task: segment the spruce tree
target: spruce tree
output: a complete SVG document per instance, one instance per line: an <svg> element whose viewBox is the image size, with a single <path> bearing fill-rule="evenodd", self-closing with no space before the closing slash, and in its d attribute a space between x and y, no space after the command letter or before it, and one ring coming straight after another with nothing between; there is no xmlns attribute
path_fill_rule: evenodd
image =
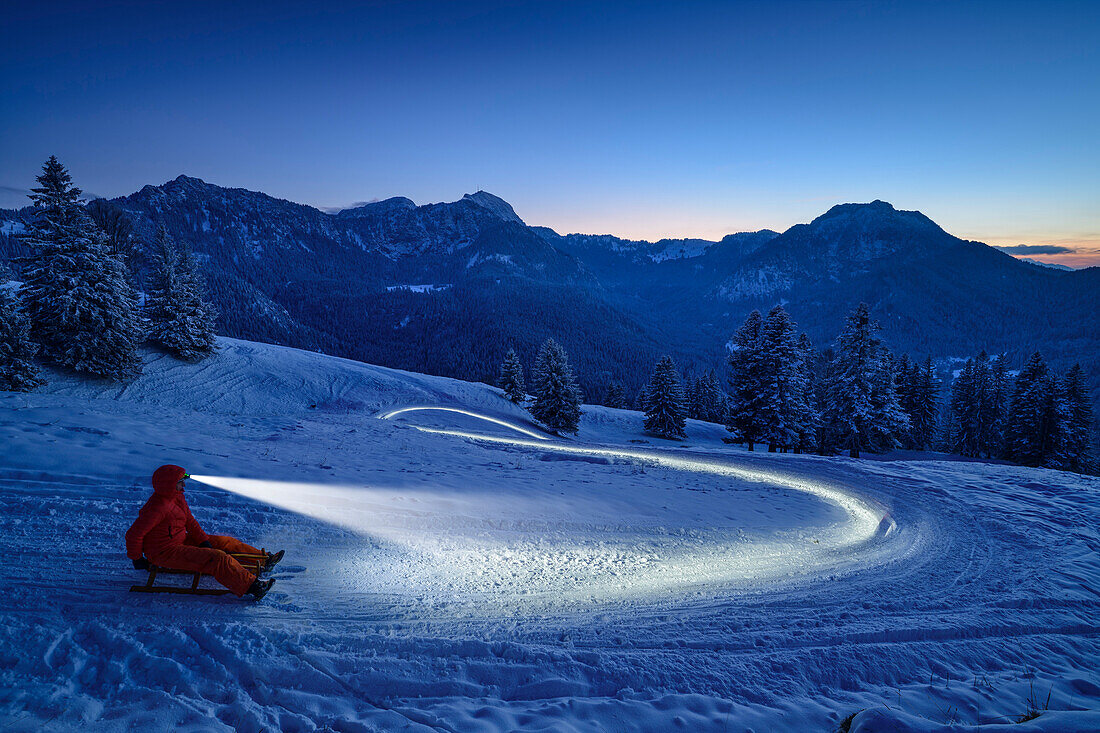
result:
<svg viewBox="0 0 1100 733"><path fill-rule="evenodd" d="M835 357L830 369L826 410L826 419L840 446L848 448L850 457L858 458L862 449L883 450L894 446L898 435L907 428L908 420L899 406L888 354L877 337L879 326L870 316L867 305L862 303L848 316L845 328L836 340Z"/></svg>
<svg viewBox="0 0 1100 733"><path fill-rule="evenodd" d="M16 290L2 282L5 278L0 270L0 391L29 391L44 383L39 369L33 359L39 347L30 339L30 324L24 313Z"/></svg>
<svg viewBox="0 0 1100 733"><path fill-rule="evenodd" d="M497 385L502 388L507 398L514 403L521 403L526 397L523 367L514 349L510 347L500 368L500 374Z"/></svg>
<svg viewBox="0 0 1100 733"><path fill-rule="evenodd" d="M1047 440L1050 381L1045 361L1040 353L1035 352L1017 377L1010 405L1009 428L1006 440L1007 458L1025 465L1040 466L1045 460L1044 450Z"/></svg>
<svg viewBox="0 0 1100 733"><path fill-rule="evenodd" d="M818 357L809 337L804 333L799 336L798 344L800 381L803 389L801 404L803 411L797 422L799 432L795 449L799 453L809 452L817 446L818 431L821 425L821 418L818 400L818 378L816 364Z"/></svg>
<svg viewBox="0 0 1100 733"><path fill-rule="evenodd" d="M892 450L901 446L901 437L907 434L910 428L910 422L908 416L901 407L898 398L894 368L894 361L886 348L881 346L880 356L874 364L872 380L872 418L868 435L868 447L879 452Z"/></svg>
<svg viewBox="0 0 1100 733"><path fill-rule="evenodd" d="M992 394L991 403L992 424L990 430L988 455L992 457L1000 457L1004 455L1008 415L1008 404L1010 396L1010 388L1005 355L1001 354L993 359L991 366Z"/></svg>
<svg viewBox="0 0 1100 733"><path fill-rule="evenodd" d="M530 409L531 414L553 432L566 432L577 433L579 428L581 397L564 349L552 339L547 339L540 348L536 360L532 377L534 397L534 401Z"/></svg>
<svg viewBox="0 0 1100 733"><path fill-rule="evenodd" d="M910 419L911 427L914 410L916 385L915 380L917 372L916 365L910 363L908 354L903 354L895 365L895 377L897 385L898 400L901 408ZM913 440L911 431L907 431L901 438L904 448L913 448Z"/></svg>
<svg viewBox="0 0 1100 733"><path fill-rule="evenodd" d="M686 437L686 410L682 385L674 363L670 356L664 356L657 364L651 377L647 391L648 400L645 411L644 427L648 431L665 438L678 439Z"/></svg>
<svg viewBox="0 0 1100 733"><path fill-rule="evenodd" d="M1067 437L1066 454L1066 469L1079 472L1087 472L1093 470L1093 459L1090 453L1090 441L1093 422L1093 409L1088 387L1080 364L1075 364L1066 375L1063 382L1063 391L1068 409L1066 432Z"/></svg>
<svg viewBox="0 0 1100 733"><path fill-rule="evenodd" d="M1072 441L1069 431L1072 416L1064 382L1049 372L1045 379L1044 392L1043 424L1042 433L1043 437L1041 466L1056 469L1068 469L1071 463Z"/></svg>
<svg viewBox="0 0 1100 733"><path fill-rule="evenodd" d="M95 199L87 204L86 211L96 225L106 236L110 250L120 258L126 267L133 285L138 287L141 262L141 254L136 242L132 221L123 209L103 199Z"/></svg>
<svg viewBox="0 0 1100 733"><path fill-rule="evenodd" d="M775 452L777 448L787 449L798 445L800 437L810 428L805 423L808 411L805 401L807 387L801 365L803 356L799 349L794 322L782 307L777 304L769 313L761 331L761 358L762 390L761 419L763 427L762 438L769 443L769 452Z"/></svg>
<svg viewBox="0 0 1100 733"><path fill-rule="evenodd" d="M977 407L978 403L975 364L973 359L968 359L964 367L952 383L950 402L950 413L948 447L949 451L964 456L977 456Z"/></svg>
<svg viewBox="0 0 1100 733"><path fill-rule="evenodd" d="M699 419L714 423L724 423L726 418L725 396L721 389L720 382L716 373L713 369L708 371L701 380L699 388L699 397L701 417Z"/></svg>
<svg viewBox="0 0 1100 733"><path fill-rule="evenodd" d="M31 191L36 218L23 238L35 254L25 259L23 292L33 340L40 343L42 356L74 371L115 379L135 375L141 369L136 347L140 332L135 294L128 282L122 259L110 250L104 234L99 230L80 204L80 190L71 185L71 176L52 155L37 178L40 185Z"/></svg>
<svg viewBox="0 0 1100 733"><path fill-rule="evenodd" d="M199 360L213 353L215 346L214 323L215 317L213 307L202 298L202 283L195 258L187 246L178 248L162 226L153 254L153 266L146 306L150 340L182 359L193 361Z"/></svg>
<svg viewBox="0 0 1100 733"><path fill-rule="evenodd" d="M608 387L607 393L604 404L608 407L621 409L626 407L626 394L624 385L618 381L611 381Z"/></svg>
<svg viewBox="0 0 1100 733"><path fill-rule="evenodd" d="M702 403L702 387L703 377L698 377L692 382L686 382L690 383L690 387L687 391L687 416L691 419L700 420L704 419L705 408Z"/></svg>
<svg viewBox="0 0 1100 733"><path fill-rule="evenodd" d="M939 412L939 381L936 375L932 360L929 355L922 367L913 366L911 423L910 427L911 445L916 450L932 450L936 439L937 416Z"/></svg>
<svg viewBox="0 0 1100 733"><path fill-rule="evenodd" d="M748 450L753 451L755 443L761 440L766 428L763 418L763 409L765 398L762 347L761 343L763 326L763 319L758 311L753 310L733 338L732 352L729 357L729 382L731 389L728 406L727 429L746 443Z"/></svg>

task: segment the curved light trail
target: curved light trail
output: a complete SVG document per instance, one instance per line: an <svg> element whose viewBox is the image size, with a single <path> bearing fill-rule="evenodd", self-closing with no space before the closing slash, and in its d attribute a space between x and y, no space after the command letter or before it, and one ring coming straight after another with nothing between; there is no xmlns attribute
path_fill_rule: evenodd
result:
<svg viewBox="0 0 1100 733"><path fill-rule="evenodd" d="M443 411L456 413L493 423L510 429L539 440L547 441L549 438L515 424L503 420L461 409L448 407L419 406L403 408L379 415L379 419L388 420L405 413L417 411ZM421 430L420 426L413 426Z"/></svg>
<svg viewBox="0 0 1100 733"><path fill-rule="evenodd" d="M689 594L720 592L842 572L891 556L898 544L884 542L896 528L883 506L829 481L700 457L625 448L585 445L539 438L489 436L466 431L412 425L422 432L550 452L641 461L678 471L708 474L761 485L762 492L790 489L840 509L831 520L811 525L778 523L779 529L756 535L749 512L744 515L748 523L690 524L682 527L632 523L601 512L600 494L578 495L572 501L589 501L595 515L568 515L564 532L558 492L527 495L381 485L339 485L212 476L192 476L198 481L381 540L343 557L350 585L370 593L444 601L473 615L507 613L507 608L573 609L604 607L627 600L657 601ZM533 434L501 420L461 409L417 407L392 410L383 419L423 409L453 412ZM736 495L715 496L716 519L722 513L723 502L736 501ZM779 496L767 506L792 506Z"/></svg>

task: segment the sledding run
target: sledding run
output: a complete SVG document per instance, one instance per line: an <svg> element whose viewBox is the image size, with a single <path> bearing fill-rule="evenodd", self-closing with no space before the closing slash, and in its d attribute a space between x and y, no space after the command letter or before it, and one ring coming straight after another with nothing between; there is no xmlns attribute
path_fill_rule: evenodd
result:
<svg viewBox="0 0 1100 733"><path fill-rule="evenodd" d="M184 494L185 482L189 476L180 466L164 465L157 469L152 476L153 494L141 509L137 518L126 534L126 549L135 569L149 570L147 583L130 587L132 592L220 595L231 592L238 596L250 595L256 600L262 599L274 584L274 579L260 580L260 575L271 570L283 557L283 551L268 553L229 536L207 535L192 515ZM154 585L158 574L188 574L193 576L190 587ZM203 589L198 587L203 575L213 576L226 589Z"/></svg>

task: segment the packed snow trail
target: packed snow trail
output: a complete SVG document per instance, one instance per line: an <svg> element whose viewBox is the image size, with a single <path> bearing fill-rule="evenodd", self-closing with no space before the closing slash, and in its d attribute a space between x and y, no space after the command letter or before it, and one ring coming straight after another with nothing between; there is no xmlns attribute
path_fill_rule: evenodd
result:
<svg viewBox="0 0 1100 733"><path fill-rule="evenodd" d="M373 416L408 405L440 404L529 427L523 413L485 386L393 371L276 347L223 339L220 355L196 365L149 357L145 375L122 390L54 375L44 392L0 397L0 727L13 730L235 729L240 730L831 730L854 712L853 730L932 729L949 722L1004 726L1026 711L1029 697L1050 695L1052 710L1016 730L1097 730L1100 701L1100 488L1096 479L1016 467L941 461L867 461L747 453L721 444L721 427L689 422L689 447L639 448L639 414L586 406L579 439L562 451L461 413L414 412L420 428L483 433L507 443L432 433ZM273 592L259 604L228 598L140 597L125 590L142 578L123 556L122 535L148 494L151 468L170 461L202 475L255 481L256 497L193 483L187 494L203 527L287 552ZM792 480L834 487L896 521L811 568L763 577L729 576L712 553L773 545L807 554L860 525L840 503L790 488ZM291 509L277 504L302 500L279 486L319 492L322 498ZM724 466L742 475L676 468L676 461ZM623 593L644 578L660 580L640 593ZM676 559L685 559L686 582L676 582Z"/></svg>

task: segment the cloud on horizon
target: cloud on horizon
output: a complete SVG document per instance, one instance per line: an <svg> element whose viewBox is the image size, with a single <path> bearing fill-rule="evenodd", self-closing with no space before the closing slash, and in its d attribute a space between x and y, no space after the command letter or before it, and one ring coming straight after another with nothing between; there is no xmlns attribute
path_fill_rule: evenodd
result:
<svg viewBox="0 0 1100 733"><path fill-rule="evenodd" d="M997 249L1013 255L1060 254L1072 254L1077 252L1077 250L1069 247L1058 245L1033 245L1019 244L1017 245L1006 245L1002 246L994 245Z"/></svg>

